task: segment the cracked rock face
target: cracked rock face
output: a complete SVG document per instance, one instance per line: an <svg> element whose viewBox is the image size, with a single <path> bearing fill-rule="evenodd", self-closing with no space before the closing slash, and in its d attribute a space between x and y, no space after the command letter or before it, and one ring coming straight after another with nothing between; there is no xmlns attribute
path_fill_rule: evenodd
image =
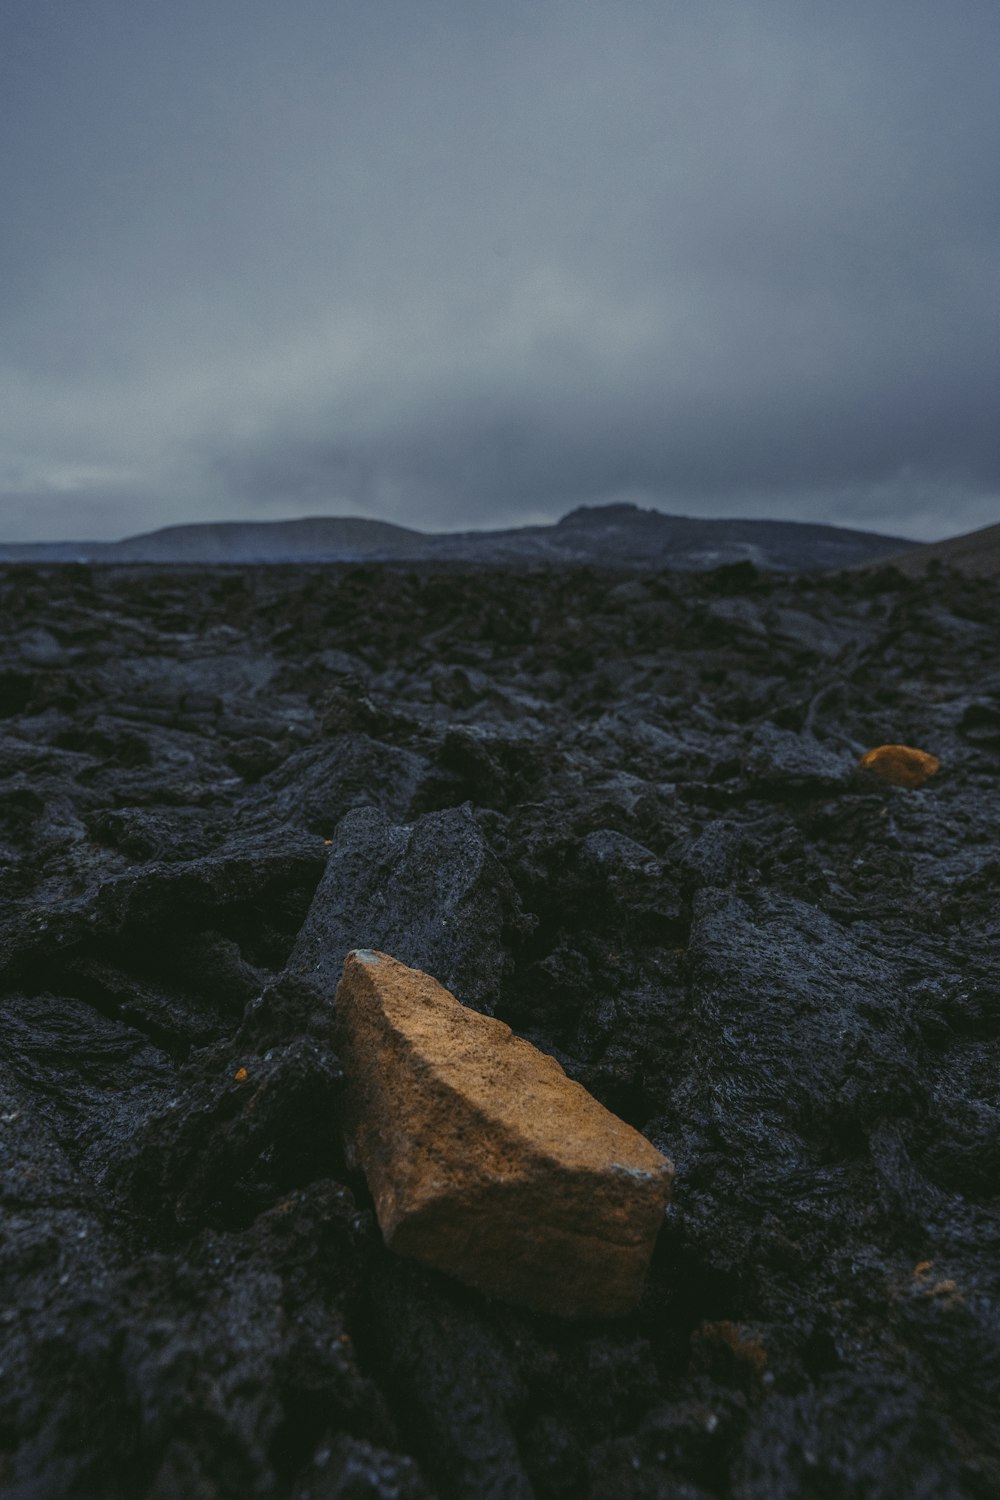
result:
<svg viewBox="0 0 1000 1500"><path fill-rule="evenodd" d="M347 1075L346 1123L350 1154L365 1171L387 1245L505 1300L565 1316L615 1316L635 1307L662 1222L673 1174L672 1165L643 1136L605 1109L551 1057L514 1035L506 1024L465 1008L431 977L370 949L348 953L337 995L336 1041Z"/></svg>

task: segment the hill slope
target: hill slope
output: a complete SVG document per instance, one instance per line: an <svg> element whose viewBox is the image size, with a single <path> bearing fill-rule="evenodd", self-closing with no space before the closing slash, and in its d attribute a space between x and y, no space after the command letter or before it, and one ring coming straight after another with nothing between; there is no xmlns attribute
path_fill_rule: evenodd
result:
<svg viewBox="0 0 1000 1500"><path fill-rule="evenodd" d="M975 576L1000 577L1000 523L955 537L909 549L881 560L910 576L921 576L932 563L936 562L960 572Z"/></svg>

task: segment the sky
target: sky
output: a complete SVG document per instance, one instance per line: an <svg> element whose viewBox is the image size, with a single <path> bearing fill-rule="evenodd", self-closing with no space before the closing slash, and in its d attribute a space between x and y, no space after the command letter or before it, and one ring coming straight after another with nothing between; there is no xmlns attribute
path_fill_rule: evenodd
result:
<svg viewBox="0 0 1000 1500"><path fill-rule="evenodd" d="M436 531L552 521L577 505L626 500L678 514L812 520L930 540L1000 521L1000 9L995 0L700 0L127 0L5 0L0 12L0 541L110 538L189 521L360 514Z"/></svg>

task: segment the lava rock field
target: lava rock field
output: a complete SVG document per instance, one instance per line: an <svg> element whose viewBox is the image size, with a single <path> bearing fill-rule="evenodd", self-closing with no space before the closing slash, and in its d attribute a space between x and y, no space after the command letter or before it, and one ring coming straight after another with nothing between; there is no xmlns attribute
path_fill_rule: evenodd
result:
<svg viewBox="0 0 1000 1500"><path fill-rule="evenodd" d="M740 565L701 574L384 565L183 569L46 565L0 569L4 629L0 667L0 1491L11 1500L839 1500L992 1498L1000 1486L1000 585L938 571L918 581L888 569L784 579ZM497 1303L384 1250L363 1179L346 1167L337 1121L344 1074L332 1043L333 994L345 953L358 945L390 952L533 1042L674 1161L678 1175L639 1310L619 1321L565 1322ZM886 785L856 763L881 743L911 744L940 758L943 769L918 791Z"/></svg>

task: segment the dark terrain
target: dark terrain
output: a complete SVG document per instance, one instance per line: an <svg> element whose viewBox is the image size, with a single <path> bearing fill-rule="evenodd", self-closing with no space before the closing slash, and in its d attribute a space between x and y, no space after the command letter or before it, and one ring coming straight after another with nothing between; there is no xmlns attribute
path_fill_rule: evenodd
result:
<svg viewBox="0 0 1000 1500"><path fill-rule="evenodd" d="M994 524L972 532L950 537L942 541L909 548L899 555L880 555L879 563L888 563L907 575L920 576L935 563L969 575L997 577L1000 573L1000 524Z"/></svg>
<svg viewBox="0 0 1000 1500"><path fill-rule="evenodd" d="M5 640L0 676L2 756L0 1491L11 1500L694 1500L939 1500L1000 1494L1000 853L1000 587L996 580L866 571L802 579L765 576L747 564L699 574L354 567L189 570L40 566L0 570ZM335 1116L343 1076L330 1042L331 996L345 949L372 945L428 970L469 1003L505 1018L674 1159L679 1175L640 1310L618 1323L566 1324L494 1303L384 1251L363 1182L345 1169ZM889 740L933 751L944 767L921 791L895 789L854 768L861 751Z"/></svg>
<svg viewBox="0 0 1000 1500"><path fill-rule="evenodd" d="M374 560L526 566L547 563L697 570L747 561L767 570L797 572L854 566L899 553L907 545L901 538L822 524L739 518L697 518L671 515L625 503L578 507L556 523L486 531L428 533L362 517L309 517L277 522L229 522L177 525L111 542L0 543L0 562L64 561L201 565Z"/></svg>

